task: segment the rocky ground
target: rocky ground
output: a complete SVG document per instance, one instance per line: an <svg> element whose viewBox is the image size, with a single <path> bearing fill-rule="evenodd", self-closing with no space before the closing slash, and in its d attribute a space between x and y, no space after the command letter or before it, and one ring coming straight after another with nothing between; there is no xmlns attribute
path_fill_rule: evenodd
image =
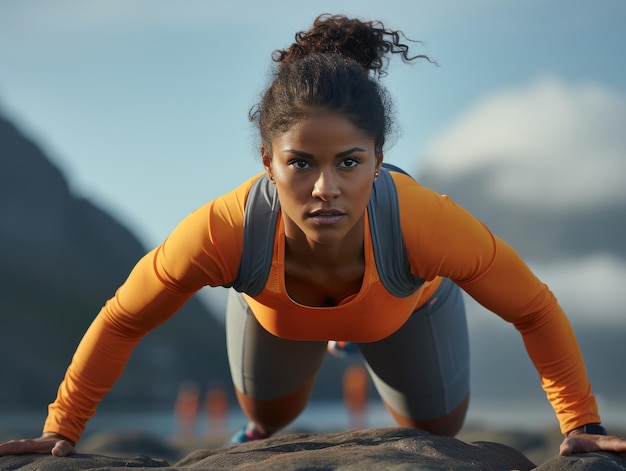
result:
<svg viewBox="0 0 626 471"><path fill-rule="evenodd" d="M626 470L626 459L612 453L597 453L564 457L557 457L559 435L548 434L492 431L475 429L466 431L459 438L438 437L417 430L398 428L382 428L323 434L295 433L281 435L265 440L228 447L202 447L202 443L169 443L146 435L108 434L93 437L79 447L80 454L65 458L32 455L0 457L0 470L38 471L109 470L132 467L140 469L157 468L172 470L229 470L233 469L276 470L391 470L491 470L516 471L533 470L543 471L574 470ZM196 451L189 451L195 445Z"/></svg>

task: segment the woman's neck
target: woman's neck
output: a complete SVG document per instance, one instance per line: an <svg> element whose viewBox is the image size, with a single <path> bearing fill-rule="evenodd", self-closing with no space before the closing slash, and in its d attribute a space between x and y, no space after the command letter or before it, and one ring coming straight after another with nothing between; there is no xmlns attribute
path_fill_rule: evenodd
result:
<svg viewBox="0 0 626 471"><path fill-rule="evenodd" d="M341 267L348 267L356 265L362 265L364 260L364 230L363 225L358 224L344 237L335 243L320 243L307 239L301 232L294 237L285 234L285 263L294 266L299 266L304 269L332 270Z"/></svg>

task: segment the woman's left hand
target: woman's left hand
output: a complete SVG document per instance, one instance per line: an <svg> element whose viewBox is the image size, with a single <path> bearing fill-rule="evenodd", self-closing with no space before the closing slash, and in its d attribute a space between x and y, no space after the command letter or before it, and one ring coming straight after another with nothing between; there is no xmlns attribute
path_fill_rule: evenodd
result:
<svg viewBox="0 0 626 471"><path fill-rule="evenodd" d="M604 451L620 453L626 458L626 440L615 436L609 436L574 432L570 434L562 443L560 447L560 456L569 455L573 453L584 453L589 452Z"/></svg>

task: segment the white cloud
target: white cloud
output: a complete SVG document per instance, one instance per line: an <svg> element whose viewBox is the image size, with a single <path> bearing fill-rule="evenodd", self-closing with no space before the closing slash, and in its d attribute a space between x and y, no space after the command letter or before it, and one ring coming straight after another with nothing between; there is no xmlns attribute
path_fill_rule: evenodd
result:
<svg viewBox="0 0 626 471"><path fill-rule="evenodd" d="M596 254L584 258L568 260L554 264L540 265L535 265L531 267L540 279L546 283L557 297L560 303L570 318L582 322L594 322L600 320L610 320L619 321L623 324L626 319L623 302L623 291L626 284L626 262L615 257L605 254Z"/></svg>
<svg viewBox="0 0 626 471"><path fill-rule="evenodd" d="M487 168L495 175L488 183L490 191L499 198L556 209L572 207L591 206L617 200L626 201L626 186L622 183L626 172L626 134L623 129L626 118L626 96L597 84L570 84L554 77L543 77L524 87L495 92L486 97L458 119L433 141L426 152L425 168L452 177L473 170Z"/></svg>
<svg viewBox="0 0 626 471"><path fill-rule="evenodd" d="M605 254L595 254L589 256L547 264L530 264L533 271L541 281L545 283L554 294L570 320L577 324L595 323L605 325L613 325L623 327L626 320L623 302L623 291L626 284L626 262L615 257ZM468 297L468 308L472 321L482 326L482 322L493 322L492 315ZM504 330L508 329L508 325L502 324L492 324Z"/></svg>

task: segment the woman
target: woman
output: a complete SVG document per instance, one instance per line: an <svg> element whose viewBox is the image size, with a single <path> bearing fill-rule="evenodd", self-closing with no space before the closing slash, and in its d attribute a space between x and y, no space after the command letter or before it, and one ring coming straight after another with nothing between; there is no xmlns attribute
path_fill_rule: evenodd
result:
<svg viewBox="0 0 626 471"><path fill-rule="evenodd" d="M227 316L228 355L237 398L250 423L232 438L234 443L267 437L291 423L305 407L330 340L357 343L380 396L399 426L416 427L436 434L455 435L463 425L469 400L468 337L460 288L520 330L566 438L560 453L601 450L626 451L626 441L605 435L575 337L556 299L507 244L449 199L423 187L402 172L383 167L383 147L391 124L387 94L373 75L382 74L389 54L399 54L405 62L426 56L410 57L400 32L385 29L379 22L364 22L339 16L320 16L309 31L299 33L292 47L276 53L277 71L270 87L250 117L259 125L264 173L195 211L181 223L163 243L140 260L118 292L101 310L80 344L38 439L6 442L0 446L0 454L40 452L62 456L74 453L74 446L97 405L122 372L134 346L146 333L169 318L202 286L231 286Z"/></svg>

